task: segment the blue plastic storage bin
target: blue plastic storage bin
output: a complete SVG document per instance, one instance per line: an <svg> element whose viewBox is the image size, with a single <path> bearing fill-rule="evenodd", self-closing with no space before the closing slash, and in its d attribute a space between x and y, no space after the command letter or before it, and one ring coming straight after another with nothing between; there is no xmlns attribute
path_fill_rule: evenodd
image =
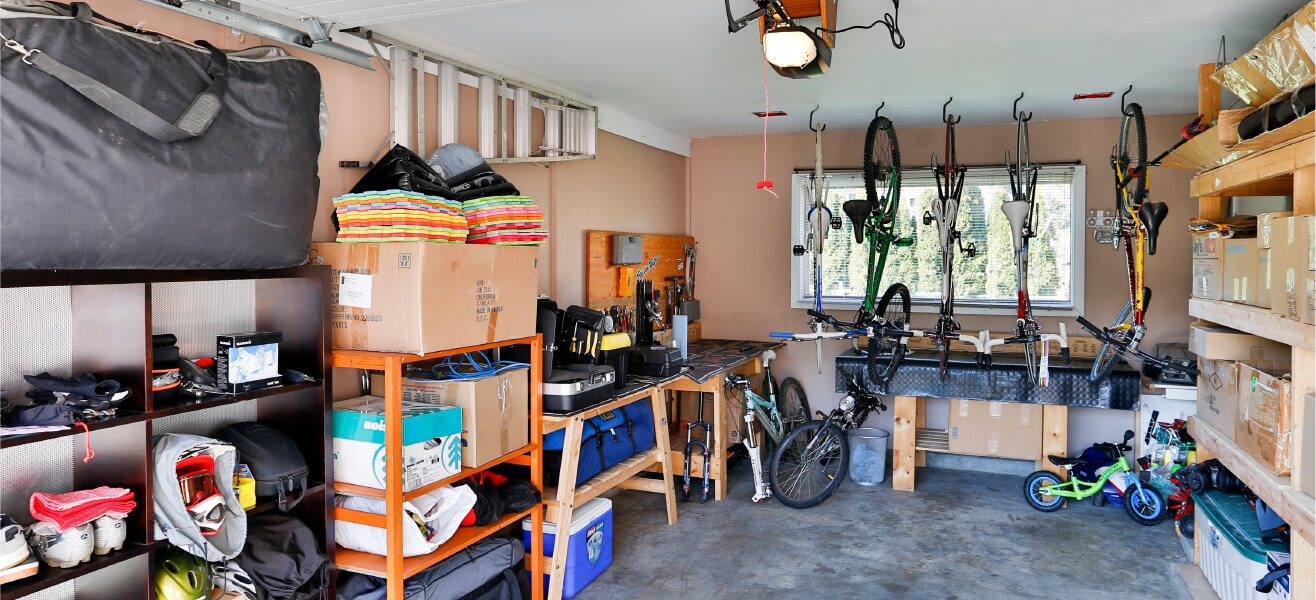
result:
<svg viewBox="0 0 1316 600"><path fill-rule="evenodd" d="M586 503L574 512L570 529L563 592L563 599L573 598L609 566L612 562L613 518L611 499L597 498ZM552 557L555 545L556 524L544 523L544 555ZM522 539L528 553L531 545L531 519L526 517L523 521ZM550 578L545 574L546 590Z"/></svg>

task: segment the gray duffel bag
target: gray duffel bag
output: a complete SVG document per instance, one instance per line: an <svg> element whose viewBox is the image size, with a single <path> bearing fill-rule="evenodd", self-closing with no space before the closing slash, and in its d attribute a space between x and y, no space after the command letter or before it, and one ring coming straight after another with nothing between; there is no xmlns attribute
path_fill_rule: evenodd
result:
<svg viewBox="0 0 1316 600"><path fill-rule="evenodd" d="M86 4L0 0L0 88L0 265L5 269L264 269L298 266L306 261L318 196L317 162L325 123L320 76L315 66L270 46L227 52L199 41L196 46L120 23L93 12Z"/></svg>

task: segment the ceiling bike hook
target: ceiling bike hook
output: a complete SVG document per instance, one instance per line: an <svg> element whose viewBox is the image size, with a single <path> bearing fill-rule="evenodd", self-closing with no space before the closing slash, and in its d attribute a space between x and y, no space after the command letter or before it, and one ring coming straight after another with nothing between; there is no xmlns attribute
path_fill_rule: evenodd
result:
<svg viewBox="0 0 1316 600"><path fill-rule="evenodd" d="M1012 117L1017 120L1021 120L1025 122L1030 121L1033 116L1032 112L1027 113L1025 117L1022 112L1018 111L1018 103L1024 96L1024 92L1021 92L1018 98L1014 102L1014 106L1012 110Z"/></svg>
<svg viewBox="0 0 1316 600"><path fill-rule="evenodd" d="M809 119L809 129L814 132L817 133L825 130L826 124L820 124L819 128L815 128L813 121L814 113L819 109L820 105L815 105L814 109L810 112Z"/></svg>
<svg viewBox="0 0 1316 600"><path fill-rule="evenodd" d="M1134 86L1131 83L1126 90L1121 96L1121 114L1123 114L1127 107L1126 102L1126 96L1130 93Z"/></svg>
<svg viewBox="0 0 1316 600"><path fill-rule="evenodd" d="M951 120L947 116L947 108L953 100L953 96L948 99L948 100L943 106L943 115L942 119L943 123L951 124ZM962 116L961 116L954 119L954 123L957 124L962 120Z"/></svg>
<svg viewBox="0 0 1316 600"><path fill-rule="evenodd" d="M880 112L885 105L885 104L884 100L875 111L874 113L874 117L875 119L879 116Z"/></svg>

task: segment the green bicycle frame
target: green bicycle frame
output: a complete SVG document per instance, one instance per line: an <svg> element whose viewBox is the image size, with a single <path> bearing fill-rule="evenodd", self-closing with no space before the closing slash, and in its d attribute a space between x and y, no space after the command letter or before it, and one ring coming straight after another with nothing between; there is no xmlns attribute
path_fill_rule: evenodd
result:
<svg viewBox="0 0 1316 600"><path fill-rule="evenodd" d="M1102 490L1107 482L1114 474L1131 472L1126 457L1122 456L1104 471L1098 481L1089 484L1071 476L1067 482L1054 486L1045 486L1038 489L1039 493L1050 496L1062 497L1076 500L1080 500L1096 494Z"/></svg>
<svg viewBox="0 0 1316 600"><path fill-rule="evenodd" d="M876 300L880 295L880 285L890 247L894 244L898 247L908 247L914 244L914 238L900 238L893 233L894 219L883 228L883 221L889 212L893 217L897 207L899 184L899 174L895 173L891 189L895 199L888 199L888 205L883 211L870 215L865 222L866 236L868 247L868 275L862 309L864 315L874 316Z"/></svg>

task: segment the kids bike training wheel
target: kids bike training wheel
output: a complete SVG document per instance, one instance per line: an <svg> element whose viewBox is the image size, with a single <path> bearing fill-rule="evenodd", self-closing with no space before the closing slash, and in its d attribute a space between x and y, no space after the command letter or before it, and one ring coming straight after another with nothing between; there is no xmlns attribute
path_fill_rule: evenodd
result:
<svg viewBox="0 0 1316 600"><path fill-rule="evenodd" d="M1146 196L1147 182L1147 153L1144 115L1138 103L1131 103L1125 106L1118 148L1119 155L1117 164L1125 169L1123 176L1128 177L1131 169L1142 170L1140 176L1126 186L1126 192L1130 208L1134 210L1141 205ZM1117 194L1117 198L1125 197Z"/></svg>
<svg viewBox="0 0 1316 600"><path fill-rule="evenodd" d="M784 505L799 509L813 507L827 499L840 485L847 475L850 452L846 434L828 421L811 421L791 431L773 454L768 475L773 494Z"/></svg>
<svg viewBox="0 0 1316 600"><path fill-rule="evenodd" d="M901 343L902 338L893 336L878 335L869 338L867 354L868 375L873 382L882 385L890 382L898 369L904 353L904 347ZM910 293L905 285L896 282L887 289L877 305L877 314L882 315L890 326L903 329L911 318L911 304Z"/></svg>
<svg viewBox="0 0 1316 600"><path fill-rule="evenodd" d="M803 424L812 420L811 410L802 385L794 377L788 377L782 383L777 392L777 408L783 422L784 430L784 435Z"/></svg>
<svg viewBox="0 0 1316 600"><path fill-rule="evenodd" d="M1132 485L1124 491L1123 500L1127 512L1134 521L1141 525L1152 526L1161 522L1166 517L1166 506L1164 498L1159 491L1147 485L1137 486Z"/></svg>
<svg viewBox="0 0 1316 600"><path fill-rule="evenodd" d="M899 199L899 179L901 166L899 149L896 134L892 122L886 117L876 116L870 123L866 133L863 164L866 193L866 198L875 211L880 212L882 222L892 221Z"/></svg>
<svg viewBox="0 0 1316 600"><path fill-rule="evenodd" d="M1056 486L1063 483L1056 474L1044 470L1035 472L1026 479L1023 487L1024 495L1030 506L1040 511L1047 512L1054 512L1063 506L1065 498L1060 496L1049 496L1042 493L1042 489L1049 486Z"/></svg>

